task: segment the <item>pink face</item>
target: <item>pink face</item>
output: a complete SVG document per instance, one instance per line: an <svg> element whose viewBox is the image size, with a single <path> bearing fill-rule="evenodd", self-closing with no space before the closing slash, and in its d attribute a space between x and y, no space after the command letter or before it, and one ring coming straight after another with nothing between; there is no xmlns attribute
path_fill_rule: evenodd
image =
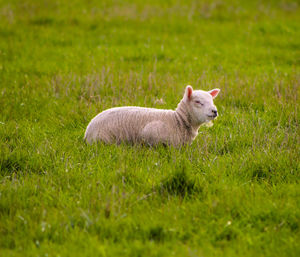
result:
<svg viewBox="0 0 300 257"><path fill-rule="evenodd" d="M191 86L187 86L186 89L184 98L185 98L186 103L188 103L190 107L190 110L193 120L200 124L211 121L211 120L215 119L218 115L217 109L213 102L213 99L217 96L220 91L220 89L214 89L210 91L197 90L193 90Z"/></svg>

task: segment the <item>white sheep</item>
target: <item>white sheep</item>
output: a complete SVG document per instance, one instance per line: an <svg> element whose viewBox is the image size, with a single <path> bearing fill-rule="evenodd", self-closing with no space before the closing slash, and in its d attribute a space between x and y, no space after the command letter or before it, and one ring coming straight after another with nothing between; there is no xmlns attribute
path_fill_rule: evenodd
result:
<svg viewBox="0 0 300 257"><path fill-rule="evenodd" d="M176 110L170 110L136 107L119 107L108 109L100 113L95 117L91 121L88 125L85 134L85 140L89 143L100 141L107 143L118 143L122 142L133 143L145 143L150 145L154 145L160 143L177 146L191 143L197 135L200 125L209 122L218 116L217 109L212 100L218 95L220 89L214 89L210 91L194 90L191 86L187 86L183 98L178 105Z"/></svg>

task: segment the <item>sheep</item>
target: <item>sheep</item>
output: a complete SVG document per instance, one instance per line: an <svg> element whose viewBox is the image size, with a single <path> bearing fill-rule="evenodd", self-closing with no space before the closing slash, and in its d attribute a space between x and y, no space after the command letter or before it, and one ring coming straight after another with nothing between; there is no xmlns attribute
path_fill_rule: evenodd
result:
<svg viewBox="0 0 300 257"><path fill-rule="evenodd" d="M117 107L106 110L100 113L91 120L87 127L84 138L89 144L97 141L101 141L108 144L125 142L134 144L139 143L151 145L156 145L160 143L177 147L182 145L189 144L194 140L197 135L200 125L210 122L215 119L218 115L217 109L212 100L219 94L220 89L214 89L209 91L195 90L189 85L187 85L183 98L178 105L175 111L171 110L137 107L133 106L123 107Z"/></svg>

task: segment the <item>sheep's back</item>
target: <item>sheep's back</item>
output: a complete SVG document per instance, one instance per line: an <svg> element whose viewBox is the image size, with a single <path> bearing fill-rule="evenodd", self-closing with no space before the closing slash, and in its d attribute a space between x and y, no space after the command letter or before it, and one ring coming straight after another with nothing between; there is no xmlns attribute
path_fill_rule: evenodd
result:
<svg viewBox="0 0 300 257"><path fill-rule="evenodd" d="M145 126L150 122L156 120L160 120L166 123L171 123L172 121L171 115L174 111L170 110L156 109L152 108L134 107L118 107L106 110L98 114L90 123L86 131L86 140L91 141L102 140L109 143L112 142L126 141L131 142L137 142L141 140L140 133Z"/></svg>

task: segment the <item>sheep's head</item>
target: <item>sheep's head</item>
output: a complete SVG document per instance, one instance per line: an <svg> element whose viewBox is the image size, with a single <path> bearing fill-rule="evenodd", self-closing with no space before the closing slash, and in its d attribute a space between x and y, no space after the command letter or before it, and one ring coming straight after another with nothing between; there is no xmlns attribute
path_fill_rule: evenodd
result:
<svg viewBox="0 0 300 257"><path fill-rule="evenodd" d="M189 112L193 121L196 123L201 124L215 119L218 115L217 109L213 102L213 99L217 96L220 91L220 89L214 89L209 91L197 90L193 90L192 86L187 86L185 90L184 100L187 105L189 109Z"/></svg>

